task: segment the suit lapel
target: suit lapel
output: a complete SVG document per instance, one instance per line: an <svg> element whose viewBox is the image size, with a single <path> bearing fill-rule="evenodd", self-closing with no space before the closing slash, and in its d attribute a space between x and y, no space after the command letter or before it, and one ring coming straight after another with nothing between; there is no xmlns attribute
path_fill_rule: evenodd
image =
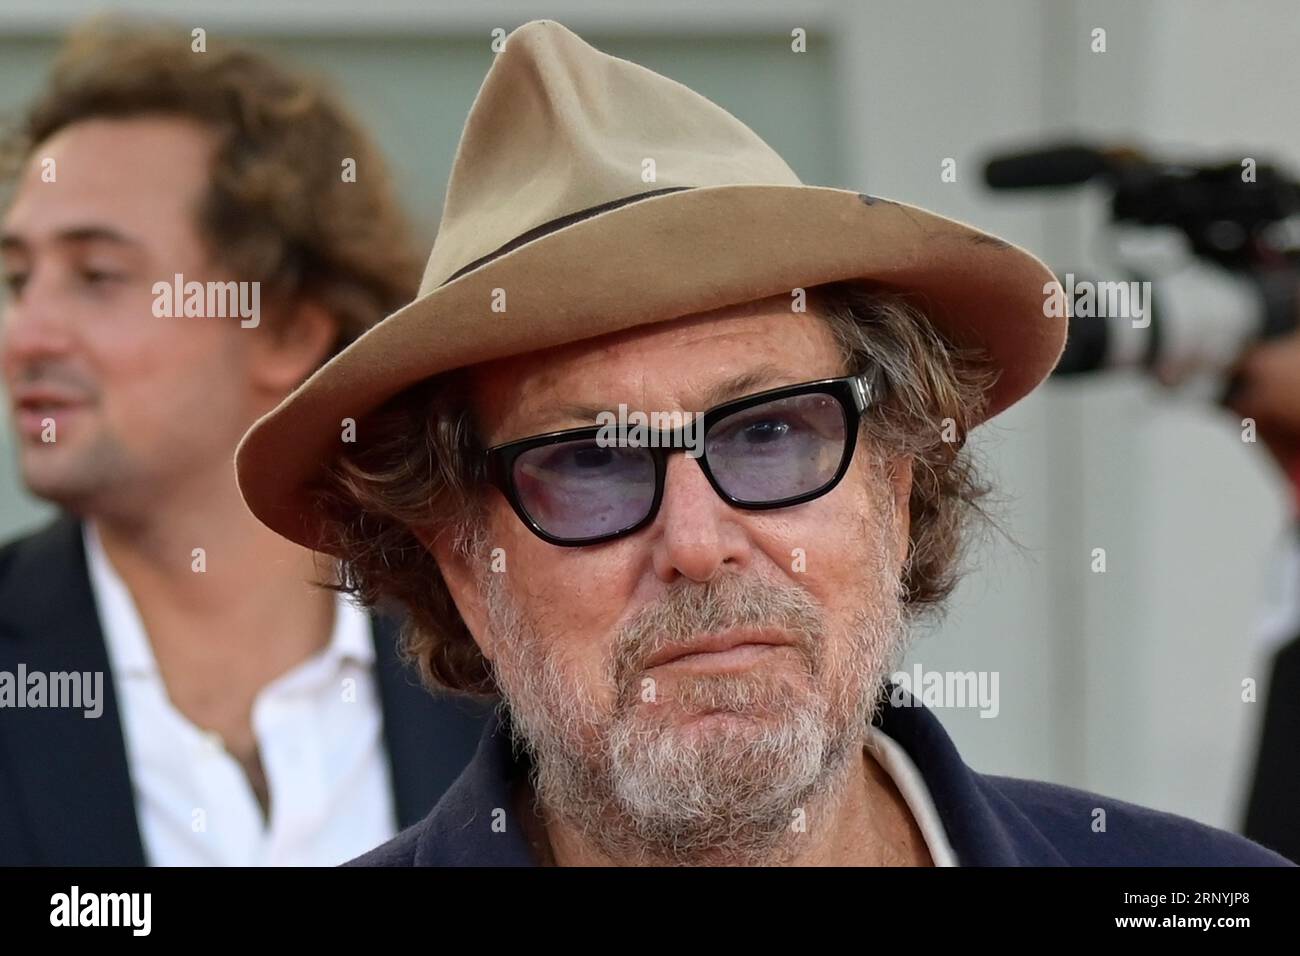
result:
<svg viewBox="0 0 1300 956"><path fill-rule="evenodd" d="M10 781L32 863L51 865L144 865L144 851L138 827L115 686L87 570L80 523L65 516L40 533L7 547L0 562L0 669L16 674L21 663L28 672L93 672L102 674L102 715L88 719L81 709L43 707L8 710L0 726L0 764Z"/></svg>

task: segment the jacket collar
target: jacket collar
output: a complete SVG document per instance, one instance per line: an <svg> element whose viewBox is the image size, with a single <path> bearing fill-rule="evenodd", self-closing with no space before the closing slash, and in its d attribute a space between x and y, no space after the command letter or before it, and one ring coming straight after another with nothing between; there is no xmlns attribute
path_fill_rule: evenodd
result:
<svg viewBox="0 0 1300 956"><path fill-rule="evenodd" d="M120 715L118 692L91 586L81 523L66 514L38 533L0 549L0 670L16 671L20 663L29 671L103 672L103 713L93 720L63 708L35 708L9 711L0 723L0 773L10 777L22 821L23 858L50 865L145 865L145 853L139 828ZM465 765L482 726L485 708L481 704L449 695L431 697L399 655L398 617L378 614L369 630L398 826L403 828L419 821Z"/></svg>
<svg viewBox="0 0 1300 956"><path fill-rule="evenodd" d="M6 715L0 734L12 781L25 814L24 838L32 861L50 865L145 865L144 850L137 823L114 682L90 585L79 522L63 516L43 532L8 547L0 576L0 669L13 670L22 663L29 672L103 672L103 713L89 720L78 711L58 708L17 709Z"/></svg>

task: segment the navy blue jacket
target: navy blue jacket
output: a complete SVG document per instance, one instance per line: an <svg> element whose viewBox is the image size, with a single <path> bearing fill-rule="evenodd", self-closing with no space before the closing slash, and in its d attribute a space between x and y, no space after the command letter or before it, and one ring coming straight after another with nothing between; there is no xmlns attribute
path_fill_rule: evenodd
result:
<svg viewBox="0 0 1300 956"><path fill-rule="evenodd" d="M1052 784L979 774L967 767L936 717L900 690L897 698L913 706L894 705L892 687L875 723L908 752L928 786L959 862L965 866L1026 866L1094 865L1145 866L1246 866L1291 865L1289 861L1244 838L1176 816ZM348 865L382 866L535 865L515 818L509 788L529 768L514 755L501 711L485 730L474 759L426 818ZM1105 809L1105 832L1093 832L1094 809ZM494 809L505 812L505 833L493 831Z"/></svg>
<svg viewBox="0 0 1300 956"><path fill-rule="evenodd" d="M1248 837L1300 863L1300 633L1291 641L1280 647L1273 658L1272 673L1267 685L1267 699L1243 830ZM1296 539L1300 543L1300 521L1292 528Z"/></svg>
<svg viewBox="0 0 1300 956"><path fill-rule="evenodd" d="M65 708L0 709L0 865L142 866L145 860L113 677L89 579L80 524L65 516L43 531L0 548L0 671L16 672L20 662L30 671L104 671L103 712L97 719L85 719L80 710ZM372 629L376 650L375 667L398 826L409 826L427 813L473 755L490 707L467 698L430 696L398 657L395 620L376 616Z"/></svg>

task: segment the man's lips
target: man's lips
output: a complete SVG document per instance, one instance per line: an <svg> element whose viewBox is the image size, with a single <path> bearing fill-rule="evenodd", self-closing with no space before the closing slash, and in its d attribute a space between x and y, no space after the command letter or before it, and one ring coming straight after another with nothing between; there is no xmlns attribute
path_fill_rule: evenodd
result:
<svg viewBox="0 0 1300 956"><path fill-rule="evenodd" d="M40 436L44 432L46 420L51 419L57 424L69 416L86 408L90 404L82 395L65 390L50 388L15 388L12 397L17 431L22 435L28 437Z"/></svg>
<svg viewBox="0 0 1300 956"><path fill-rule="evenodd" d="M749 663L776 649L793 646L793 641L786 635L778 631L737 629L715 634L705 635L689 642L671 645L660 650L649 658L644 665L646 670L670 664L716 666L741 665Z"/></svg>
<svg viewBox="0 0 1300 956"><path fill-rule="evenodd" d="M40 404L85 404L89 397L86 390L51 384L20 384L13 385L10 391L13 403L17 405Z"/></svg>

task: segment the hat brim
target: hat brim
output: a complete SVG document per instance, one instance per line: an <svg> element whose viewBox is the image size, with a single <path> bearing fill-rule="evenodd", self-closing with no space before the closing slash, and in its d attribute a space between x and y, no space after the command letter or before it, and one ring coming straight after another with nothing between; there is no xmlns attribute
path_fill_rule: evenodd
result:
<svg viewBox="0 0 1300 956"><path fill-rule="evenodd" d="M1046 287L1056 281L1050 270L1030 253L971 226L904 203L821 186L735 185L697 188L648 198L577 222L525 244L428 293L384 319L321 368L250 429L235 454L238 483L247 506L267 527L300 544L319 551L320 541L308 489L343 446L344 419L360 420L403 390L440 372L831 282L859 279L915 294L935 325L955 346L983 348L999 371L982 420L998 414L1037 386L1055 366L1065 342L1066 319L1045 316ZM506 289L506 312L491 311L494 289Z"/></svg>

